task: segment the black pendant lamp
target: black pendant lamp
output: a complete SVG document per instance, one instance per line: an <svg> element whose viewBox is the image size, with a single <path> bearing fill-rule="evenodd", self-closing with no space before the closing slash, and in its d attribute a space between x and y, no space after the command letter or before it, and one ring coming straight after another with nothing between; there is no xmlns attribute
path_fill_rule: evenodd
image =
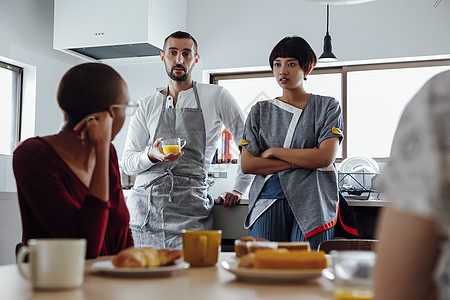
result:
<svg viewBox="0 0 450 300"><path fill-rule="evenodd" d="M327 25L326 34L324 38L324 42L323 51L322 55L319 57L319 61L324 62L328 62L335 61L337 60L336 56L332 53L331 37L329 34L329 6L327 3Z"/></svg>

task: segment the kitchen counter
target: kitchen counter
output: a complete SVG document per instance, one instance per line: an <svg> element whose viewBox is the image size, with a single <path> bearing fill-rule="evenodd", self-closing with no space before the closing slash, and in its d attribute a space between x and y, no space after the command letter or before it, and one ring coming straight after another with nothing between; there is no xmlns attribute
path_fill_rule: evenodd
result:
<svg viewBox="0 0 450 300"><path fill-rule="evenodd" d="M388 202L384 200L377 199L361 200L347 199L347 202L349 206L353 206L372 207L385 207ZM249 200L247 199L241 199L241 200L238 205L247 205L248 207Z"/></svg>
<svg viewBox="0 0 450 300"><path fill-rule="evenodd" d="M0 191L0 201L3 200L16 200L17 202L17 192L6 192L2 191L1 193Z"/></svg>
<svg viewBox="0 0 450 300"><path fill-rule="evenodd" d="M244 228L243 224L248 210L248 199L242 199L239 204L233 207L223 207L223 205L217 204L214 207L213 213L214 217L214 228L222 230L223 246L224 251L234 251L234 240L248 235L248 230ZM367 200L359 200L347 199L347 203L353 212L355 221L359 234L359 238L364 238L373 239L375 234L375 229L380 209L387 205L387 201L375 199Z"/></svg>
<svg viewBox="0 0 450 300"><path fill-rule="evenodd" d="M247 199L241 199L240 203L233 207L224 207L220 204L216 204L213 209L214 223L214 228L222 230L223 246L223 251L234 251L234 240L248 235L248 230L244 228L243 224L247 213L249 200ZM378 199L360 200L347 199L348 204L353 212L357 228L360 234L359 238L374 238L376 223L380 209L387 205L387 201ZM130 190L124 190L125 198Z"/></svg>
<svg viewBox="0 0 450 300"><path fill-rule="evenodd" d="M347 199L347 202L350 207L385 207L388 202L389 201L375 199L363 200L359 200Z"/></svg>

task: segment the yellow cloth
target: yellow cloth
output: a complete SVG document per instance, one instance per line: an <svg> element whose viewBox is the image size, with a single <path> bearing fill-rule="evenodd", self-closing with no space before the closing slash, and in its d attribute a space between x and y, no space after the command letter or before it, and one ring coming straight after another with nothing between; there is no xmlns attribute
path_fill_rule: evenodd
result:
<svg viewBox="0 0 450 300"><path fill-rule="evenodd" d="M332 132L337 135L343 136L343 134L341 130L335 127L332 127Z"/></svg>

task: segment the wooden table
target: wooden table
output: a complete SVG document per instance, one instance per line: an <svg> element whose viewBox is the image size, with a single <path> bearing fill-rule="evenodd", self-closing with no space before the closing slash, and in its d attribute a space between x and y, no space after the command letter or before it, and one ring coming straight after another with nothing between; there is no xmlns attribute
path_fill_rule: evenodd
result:
<svg viewBox="0 0 450 300"><path fill-rule="evenodd" d="M56 300L120 300L124 299L139 300L162 300L171 299L178 300L191 299L200 300L204 299L219 300L285 299L326 300L333 299L332 294L323 290L322 286L315 281L307 283L265 283L238 281L235 276L219 266L222 260L231 258L235 253L221 252L218 265L211 267L189 268L167 277L120 278L104 276L86 271L85 278L83 285L77 289L53 291L35 291L27 281L20 276L16 265L10 265L0 266L0 298L7 300L35 299ZM86 262L88 267L97 260Z"/></svg>

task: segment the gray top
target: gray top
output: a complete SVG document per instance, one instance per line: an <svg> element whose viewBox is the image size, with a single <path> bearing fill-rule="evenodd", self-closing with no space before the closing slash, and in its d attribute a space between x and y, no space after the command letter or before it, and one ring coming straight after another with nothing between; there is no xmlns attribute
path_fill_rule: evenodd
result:
<svg viewBox="0 0 450 300"><path fill-rule="evenodd" d="M270 147L278 147L300 149L319 147L320 143L329 138L336 137L343 138L342 131L341 109L337 100L331 97L311 95L304 109L297 108L277 99L257 102L253 107L246 121L243 138L248 144L241 146L257 157ZM338 192L336 171L333 165L327 168L317 169L298 168L278 172L283 191L297 221L304 235L308 237L319 231L321 227L331 224L337 218ZM251 212L257 201L258 196L264 185L267 176L256 175L249 192L249 213L245 222L246 227L250 226L250 218Z"/></svg>

